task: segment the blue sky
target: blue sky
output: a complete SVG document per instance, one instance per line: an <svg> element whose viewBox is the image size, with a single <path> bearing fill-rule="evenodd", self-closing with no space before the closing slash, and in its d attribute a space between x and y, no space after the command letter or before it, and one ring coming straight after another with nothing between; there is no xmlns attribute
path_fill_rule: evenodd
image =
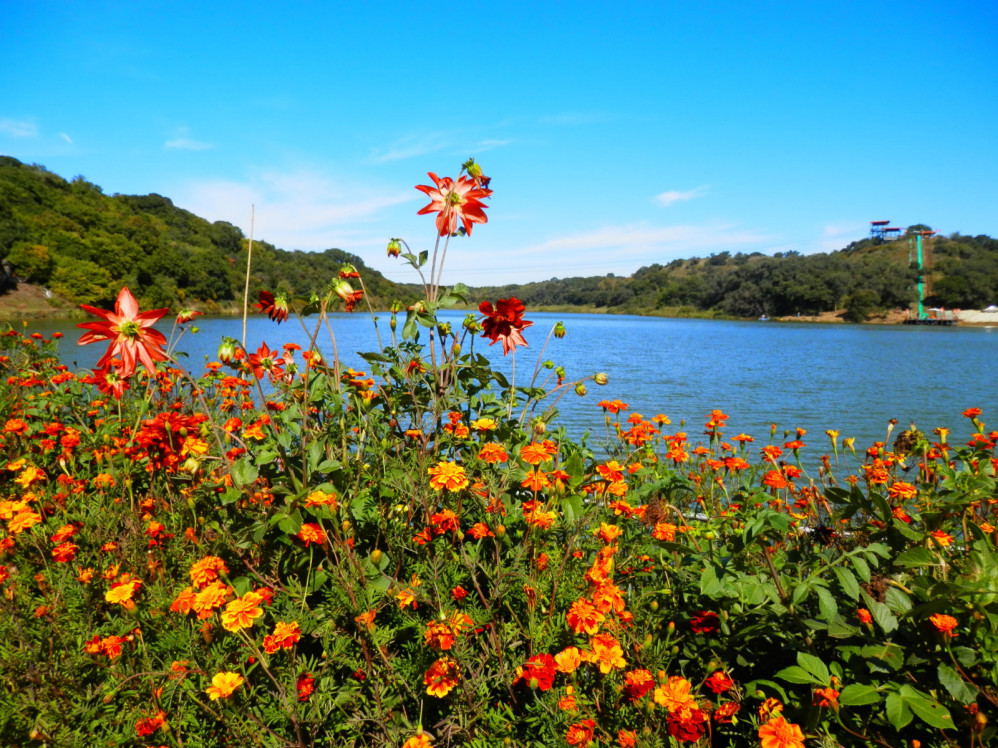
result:
<svg viewBox="0 0 998 748"><path fill-rule="evenodd" d="M81 175L111 193L160 193L199 215L249 228L251 205L256 205L256 236L287 249L343 248L397 281L416 281L411 270L384 255L388 237L403 236L415 250L433 247L433 218L415 215L427 200L412 186L427 182L426 171L455 176L463 159L474 155L494 180L489 223L451 244L444 281L477 285L612 273L626 276L643 265L718 252L828 251L867 235L870 220L889 219L901 227L922 221L945 233L998 234L998 4L991 2L631 2L364 3L164 2L7 2L0 3L0 153L39 164L67 178Z"/></svg>

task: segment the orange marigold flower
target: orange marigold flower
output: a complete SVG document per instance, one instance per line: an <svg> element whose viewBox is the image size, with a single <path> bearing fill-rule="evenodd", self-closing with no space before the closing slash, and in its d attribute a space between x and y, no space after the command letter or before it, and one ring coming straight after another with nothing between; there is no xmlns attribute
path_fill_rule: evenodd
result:
<svg viewBox="0 0 998 748"><path fill-rule="evenodd" d="M555 667L557 671L565 674L569 674L575 671L581 665L581 655L580 651L577 647L571 646L554 655Z"/></svg>
<svg viewBox="0 0 998 748"><path fill-rule="evenodd" d="M609 525L605 523L601 523L601 527L596 533L605 544L612 544L621 535L622 531L617 525Z"/></svg>
<svg viewBox="0 0 998 748"><path fill-rule="evenodd" d="M840 692L832 688L817 688L813 695L813 705L821 707L834 707L837 703Z"/></svg>
<svg viewBox="0 0 998 748"><path fill-rule="evenodd" d="M916 487L909 483L897 481L888 487L888 494L891 499L900 500L909 500L915 498L917 491Z"/></svg>
<svg viewBox="0 0 998 748"><path fill-rule="evenodd" d="M546 473L540 470L532 470L526 472L526 478L521 482L521 486L535 492L540 491L551 486L550 481Z"/></svg>
<svg viewBox="0 0 998 748"><path fill-rule="evenodd" d="M575 688L571 685L567 685L565 688L565 694L561 697L557 703L558 708L562 711L569 712L573 712L577 710L577 701L575 695Z"/></svg>
<svg viewBox="0 0 998 748"><path fill-rule="evenodd" d="M315 685L315 680L310 673L303 673L298 678L296 682L296 688L299 702L307 702L314 691Z"/></svg>
<svg viewBox="0 0 998 748"><path fill-rule="evenodd" d="M598 632L600 624L605 620L605 616L588 600L581 598L571 604L565 619L568 624L576 634L585 633L593 636Z"/></svg>
<svg viewBox="0 0 998 748"><path fill-rule="evenodd" d="M657 522L652 533L652 537L658 540L662 540L672 542L675 540L675 535L677 528L674 524Z"/></svg>
<svg viewBox="0 0 998 748"><path fill-rule="evenodd" d="M741 705L737 702L729 701L718 706L713 715L715 720L719 724L730 724L734 715L739 711Z"/></svg>
<svg viewBox="0 0 998 748"><path fill-rule="evenodd" d="M566 740L570 746L588 746L593 740L595 725L594 719L587 719L580 722L572 724L569 728L566 735Z"/></svg>
<svg viewBox="0 0 998 748"><path fill-rule="evenodd" d="M551 456L543 444L533 442L521 448L519 457L529 464L536 466L551 459Z"/></svg>
<svg viewBox="0 0 998 748"><path fill-rule="evenodd" d="M166 713L161 710L151 717L142 718L136 721L135 726L136 733L140 736L144 737L152 734L164 725Z"/></svg>
<svg viewBox="0 0 998 748"><path fill-rule="evenodd" d="M494 533L489 529L488 525L483 522L478 522L468 531L468 535L476 539L480 539L486 537L494 537Z"/></svg>
<svg viewBox="0 0 998 748"><path fill-rule="evenodd" d="M441 698L449 694L457 685L459 681L459 669L455 661L445 657L438 660L431 665L424 675L424 683L427 687L426 691L429 695Z"/></svg>
<svg viewBox="0 0 998 748"><path fill-rule="evenodd" d="M67 541L59 544L52 549L52 556L55 561L59 563L66 563L73 560L76 554L79 549L77 545Z"/></svg>
<svg viewBox="0 0 998 748"><path fill-rule="evenodd" d="M337 496L335 492L328 493L322 490L316 489L309 493L306 499L306 508L317 506L324 506L333 510L337 510Z"/></svg>
<svg viewBox="0 0 998 748"><path fill-rule="evenodd" d="M42 521L41 515L31 510L23 510L15 514L8 522L7 528L10 535L16 535L38 524Z"/></svg>
<svg viewBox="0 0 998 748"><path fill-rule="evenodd" d="M273 654L280 649L290 649L300 640L301 636L300 628L297 622L288 623L282 622L277 622L275 626L273 633L263 638L264 649L267 654Z"/></svg>
<svg viewBox="0 0 998 748"><path fill-rule="evenodd" d="M530 688L542 691L550 690L553 686L556 670L554 657L547 653L541 653L528 659L524 665L517 668L513 685L524 681Z"/></svg>
<svg viewBox="0 0 998 748"><path fill-rule="evenodd" d="M441 461L435 466L430 467L427 471L431 477L430 486L437 491L441 491L445 489L452 491L460 491L470 484L463 467L454 462Z"/></svg>
<svg viewBox="0 0 998 748"><path fill-rule="evenodd" d="M259 606L263 598L255 592L248 592L243 596L229 602L221 616L222 625L226 630L235 632L252 626L254 620L263 614L263 610Z"/></svg>
<svg viewBox="0 0 998 748"><path fill-rule="evenodd" d="M181 591L171 604L170 608L171 612L178 612L182 614L186 614L192 610L196 597L193 587L187 587Z"/></svg>
<svg viewBox="0 0 998 748"><path fill-rule="evenodd" d="M598 664L601 672L606 675L615 669L623 669L626 665L626 661L623 656L623 651L618 641L611 634L597 634L590 639L591 660Z"/></svg>
<svg viewBox="0 0 998 748"><path fill-rule="evenodd" d="M982 413L982 409L978 407L973 407L967 409L963 411L962 415L967 418L971 419L975 419Z"/></svg>
<svg viewBox="0 0 998 748"><path fill-rule="evenodd" d="M233 672L218 672L212 679L212 685L207 688L206 692L212 700L229 697L244 681L243 675Z"/></svg>
<svg viewBox="0 0 998 748"><path fill-rule="evenodd" d="M508 454L501 444L494 443L484 444L478 454L479 458L490 464L508 461Z"/></svg>
<svg viewBox="0 0 998 748"><path fill-rule="evenodd" d="M231 588L219 581L215 581L196 594L192 607L199 619L204 619L210 617L214 609L221 607L228 599L232 593Z"/></svg>
<svg viewBox="0 0 998 748"><path fill-rule="evenodd" d="M636 744L636 732L632 730L624 730L622 729L618 731L617 738L619 748L635 748Z"/></svg>
<svg viewBox="0 0 998 748"><path fill-rule="evenodd" d="M947 547L953 543L953 536L940 530L933 530L930 536L942 547Z"/></svg>
<svg viewBox="0 0 998 748"><path fill-rule="evenodd" d="M776 716L760 727L758 733L760 741L760 748L804 748L804 736L799 726L789 722L782 716Z"/></svg>
<svg viewBox="0 0 998 748"><path fill-rule="evenodd" d="M208 556L194 563L190 570L190 576L195 586L199 589L203 589L220 578L221 574L228 574L229 570L223 560L214 556Z"/></svg>
<svg viewBox="0 0 998 748"><path fill-rule="evenodd" d="M402 747L403 748L431 748L432 742L428 735L420 731L418 734L406 740Z"/></svg>
<svg viewBox="0 0 998 748"><path fill-rule="evenodd" d="M696 708L696 702L694 696L690 693L692 685L688 680L680 676L671 676L666 683L656 687L654 691L654 702L671 712L686 708Z"/></svg>
<svg viewBox="0 0 998 748"><path fill-rule="evenodd" d="M321 545L325 540L326 536L324 531L320 525L316 523L303 523L301 526L297 536L303 542L306 547L313 543Z"/></svg>
<svg viewBox="0 0 998 748"><path fill-rule="evenodd" d="M943 614L935 614L930 617L930 621L937 630L953 637L952 631L958 626L958 621L955 617Z"/></svg>
<svg viewBox="0 0 998 748"><path fill-rule="evenodd" d="M861 623L865 625L869 625L872 624L872 616L869 610L860 607L857 611L857 616Z"/></svg>

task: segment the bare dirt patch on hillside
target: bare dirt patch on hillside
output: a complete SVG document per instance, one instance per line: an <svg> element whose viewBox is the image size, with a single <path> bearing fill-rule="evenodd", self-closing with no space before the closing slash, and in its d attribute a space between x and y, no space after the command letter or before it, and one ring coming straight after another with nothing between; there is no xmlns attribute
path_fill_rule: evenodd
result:
<svg viewBox="0 0 998 748"><path fill-rule="evenodd" d="M0 295L0 320L9 321L50 318L69 318L75 316L78 312L77 307L55 296L48 297L44 288L35 285L24 283L19 283L17 288Z"/></svg>

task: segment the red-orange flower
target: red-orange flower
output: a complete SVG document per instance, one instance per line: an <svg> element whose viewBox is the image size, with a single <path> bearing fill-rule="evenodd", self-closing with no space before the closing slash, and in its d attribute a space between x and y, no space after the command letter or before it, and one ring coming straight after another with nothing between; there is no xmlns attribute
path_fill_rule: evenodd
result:
<svg viewBox="0 0 998 748"><path fill-rule="evenodd" d="M253 306L263 313L267 314L270 319L275 321L279 324L288 319L288 305L286 297L282 294L275 298L273 294L265 290L259 290L259 301Z"/></svg>
<svg viewBox="0 0 998 748"><path fill-rule="evenodd" d="M930 616L930 621L937 630L946 634L953 635L951 632L958 626L958 620L952 616L941 614L935 614Z"/></svg>
<svg viewBox="0 0 998 748"><path fill-rule="evenodd" d="M528 347L521 331L532 326L533 322L524 320L523 315L525 308L522 302L514 296L508 299L499 299L494 307L490 302L482 302L479 308L480 312L485 316L481 322L483 330L483 335L492 341L491 345L501 339L505 356L518 346Z"/></svg>
<svg viewBox="0 0 998 748"><path fill-rule="evenodd" d="M424 675L424 683L427 687L426 690L429 695L441 698L447 695L458 684L459 678L458 666L455 661L445 657L438 660L431 665Z"/></svg>
<svg viewBox="0 0 998 748"><path fill-rule="evenodd" d="M150 373L155 375L155 361L164 361L168 358L163 350L167 342L165 336L151 327L168 312L167 307L140 313L137 301L128 288L124 286L118 295L113 312L99 309L86 305L81 305L82 309L100 318L104 321L80 323L76 326L88 330L78 341L81 345L111 340L109 348L97 363L97 368L106 368L113 359L120 357L121 363L118 369L121 376L126 377L134 373L137 360L141 362Z"/></svg>
<svg viewBox="0 0 998 748"><path fill-rule="evenodd" d="M493 194L490 189L476 187L474 180L460 176L456 182L449 177L439 178L434 172L428 172L429 177L433 180L435 186L417 185L416 189L422 191L430 198L431 202L416 213L420 215L437 212L436 225L439 236L447 236L457 231L457 222L461 221L466 232L470 235L473 224L488 222L484 210L487 206L481 201Z"/></svg>
<svg viewBox="0 0 998 748"><path fill-rule="evenodd" d="M587 719L571 725L568 730L566 736L566 740L570 746L587 746L592 742L595 726L595 721L591 719Z"/></svg>

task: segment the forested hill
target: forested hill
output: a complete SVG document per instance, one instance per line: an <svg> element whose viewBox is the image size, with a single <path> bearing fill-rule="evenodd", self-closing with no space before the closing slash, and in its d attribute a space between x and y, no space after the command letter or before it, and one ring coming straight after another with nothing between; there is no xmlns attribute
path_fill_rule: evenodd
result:
<svg viewBox="0 0 998 748"><path fill-rule="evenodd" d="M122 285L129 285L144 307L193 307L206 311L235 311L241 302L245 276L247 239L239 228L225 222L212 223L174 205L168 198L155 194L143 196L108 195L79 176L70 182L38 165L26 165L11 157L0 156L0 259L6 259L21 280L42 285L74 304L108 305ZM913 232L883 244L866 238L838 251L804 256L794 252L772 256L723 252L641 268L631 276L554 279L537 283L471 289L473 301L517 296L529 306L642 314L712 314L739 317L810 315L845 308L849 319L861 320L880 310L907 306L914 297L918 273L911 264ZM261 288L301 296L323 291L345 262L358 266L374 304L382 309L397 298L406 303L416 299L416 287L392 283L352 255L335 248L320 252L286 251L256 239L253 251L251 295ZM969 310L998 302L998 241L987 236L936 236L925 241L927 304ZM929 228L921 224L909 228L909 232Z"/></svg>
<svg viewBox="0 0 998 748"><path fill-rule="evenodd" d="M7 260L20 280L45 286L67 301L102 306L112 303L121 285L128 285L144 307L192 307L206 311L234 311L242 302L248 241L240 229L226 222L212 223L174 205L168 198L154 194L142 196L105 195L101 188L79 177L68 181L37 165L26 165L13 158L0 155L0 257ZM386 305L396 298L412 295L365 266L359 258L335 248L320 252L284 251L264 241L254 240L251 283L252 299L260 288L303 296L322 291L345 263L353 263L362 273L368 292L376 304Z"/></svg>
<svg viewBox="0 0 998 748"><path fill-rule="evenodd" d="M860 320L880 310L907 306L918 294L914 291L918 274L912 262L914 232L930 228L920 223L896 240L879 243L869 238L853 243L841 250L804 256L795 252L770 255L720 252L706 258L678 259L664 265L657 264L641 268L628 278L615 276L557 279L537 283L475 289L483 298L515 295L529 306L579 306L623 313L709 313L737 317L811 315L846 308L848 318ZM936 236L925 241L927 305L971 309L998 303L998 241L989 236Z"/></svg>

